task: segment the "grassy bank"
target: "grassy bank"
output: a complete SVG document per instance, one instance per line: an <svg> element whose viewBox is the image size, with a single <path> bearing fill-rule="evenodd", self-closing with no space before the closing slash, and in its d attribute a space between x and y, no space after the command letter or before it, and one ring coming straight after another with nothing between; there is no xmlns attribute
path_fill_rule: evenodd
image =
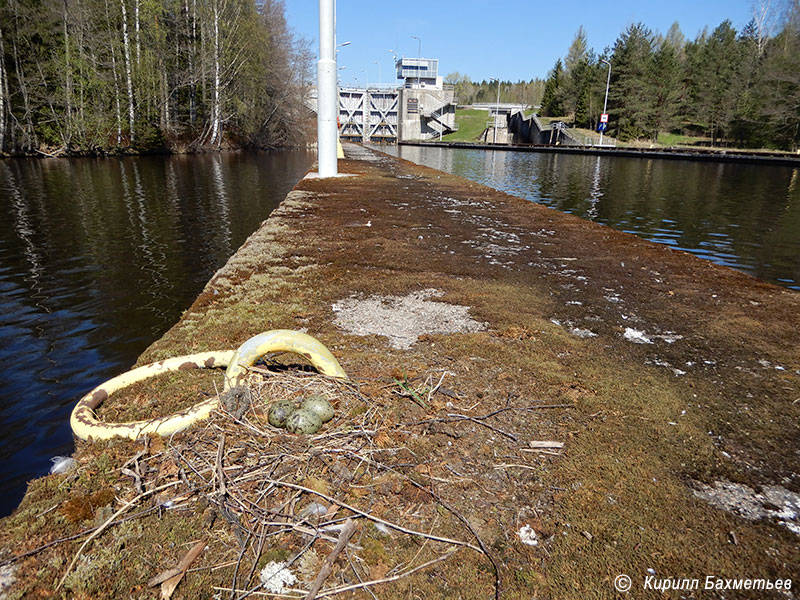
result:
<svg viewBox="0 0 800 600"><path fill-rule="evenodd" d="M443 136L443 141L473 141L478 139L482 132L486 129L486 125L490 118L487 110L467 109L456 109L455 119L459 126L458 130L450 134Z"/></svg>

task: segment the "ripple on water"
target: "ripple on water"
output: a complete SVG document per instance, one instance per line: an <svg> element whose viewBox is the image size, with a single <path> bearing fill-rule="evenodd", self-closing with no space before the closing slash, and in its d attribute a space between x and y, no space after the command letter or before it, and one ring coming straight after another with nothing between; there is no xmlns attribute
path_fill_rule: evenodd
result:
<svg viewBox="0 0 800 600"><path fill-rule="evenodd" d="M177 320L214 272L277 205L311 165L314 156L308 152L262 153L222 155L61 160L47 161L21 159L0 162L0 211L9 218L0 219L0 359L3 365L0 394L0 484L5 492L0 500L0 515L8 514L20 500L28 480L49 472L51 456L71 453L72 437L67 420L77 398L132 365L140 353Z"/></svg>

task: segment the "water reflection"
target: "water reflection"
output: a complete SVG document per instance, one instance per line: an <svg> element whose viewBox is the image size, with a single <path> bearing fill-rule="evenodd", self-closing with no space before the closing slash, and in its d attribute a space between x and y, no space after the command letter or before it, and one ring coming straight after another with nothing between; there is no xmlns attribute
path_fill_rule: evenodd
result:
<svg viewBox="0 0 800 600"><path fill-rule="evenodd" d="M78 397L99 383L129 367L139 354L177 320L206 282L289 191L310 165L314 157L307 152L264 153L110 159L0 160L0 209L8 217L0 220L0 361L3 367L0 383L0 481L5 492L0 501L0 514L7 514L21 498L26 480L47 472L51 456L70 452L73 444L67 416Z"/></svg>
<svg viewBox="0 0 800 600"><path fill-rule="evenodd" d="M658 242L749 273L759 278L800 291L800 187L797 168L723 163L704 163L687 161L504 151L491 151L408 146L380 148L409 160L468 178L488 186Z"/></svg>

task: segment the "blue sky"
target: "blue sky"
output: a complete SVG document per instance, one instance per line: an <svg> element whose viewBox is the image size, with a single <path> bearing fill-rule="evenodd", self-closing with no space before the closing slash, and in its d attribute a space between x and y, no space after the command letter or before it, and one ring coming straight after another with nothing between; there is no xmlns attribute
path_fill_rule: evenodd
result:
<svg viewBox="0 0 800 600"><path fill-rule="evenodd" d="M340 49L339 58L343 83L364 83L364 70L370 83L378 82L379 66L383 84L394 80L392 50L407 56L417 57L418 43L411 35L421 37L422 55L428 58L438 58L441 76L458 70L478 81L492 77L515 81L545 76L557 58L565 55L578 27L583 24L591 47L598 51L611 44L628 25L640 21L653 30L664 33L677 20L685 37L692 40L706 25L711 30L728 18L738 31L750 20L751 2L746 0L618 0L611 2L564 0L560 2L453 0L422 1L406 0L337 0L337 42L352 41L351 45ZM314 53L318 53L318 0L285 0L288 23L296 33L311 40Z"/></svg>

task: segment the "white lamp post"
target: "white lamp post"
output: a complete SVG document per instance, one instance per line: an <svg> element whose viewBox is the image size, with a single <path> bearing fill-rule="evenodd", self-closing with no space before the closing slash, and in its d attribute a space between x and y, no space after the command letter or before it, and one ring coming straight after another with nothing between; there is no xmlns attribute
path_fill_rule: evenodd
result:
<svg viewBox="0 0 800 600"><path fill-rule="evenodd" d="M335 19L334 0L319 0L319 35L320 35L317 85L318 89L318 173L320 178L336 176L338 171L337 156L337 126L336 121L338 100L337 99L337 74L335 52Z"/></svg>
<svg viewBox="0 0 800 600"><path fill-rule="evenodd" d="M345 47L351 45L352 41L347 41L340 44L336 44L336 61L338 66L338 53L340 48ZM347 68L343 65L342 67L338 67L337 72L337 86L340 82L340 78L338 72Z"/></svg>
<svg viewBox="0 0 800 600"><path fill-rule="evenodd" d="M608 72L604 103L603 114L606 114L607 108L607 104L609 91L611 68L611 63L608 61L603 59L601 62L608 64ZM603 137L604 131L601 130L600 135L600 140L599 145L602 146L603 144Z"/></svg>

